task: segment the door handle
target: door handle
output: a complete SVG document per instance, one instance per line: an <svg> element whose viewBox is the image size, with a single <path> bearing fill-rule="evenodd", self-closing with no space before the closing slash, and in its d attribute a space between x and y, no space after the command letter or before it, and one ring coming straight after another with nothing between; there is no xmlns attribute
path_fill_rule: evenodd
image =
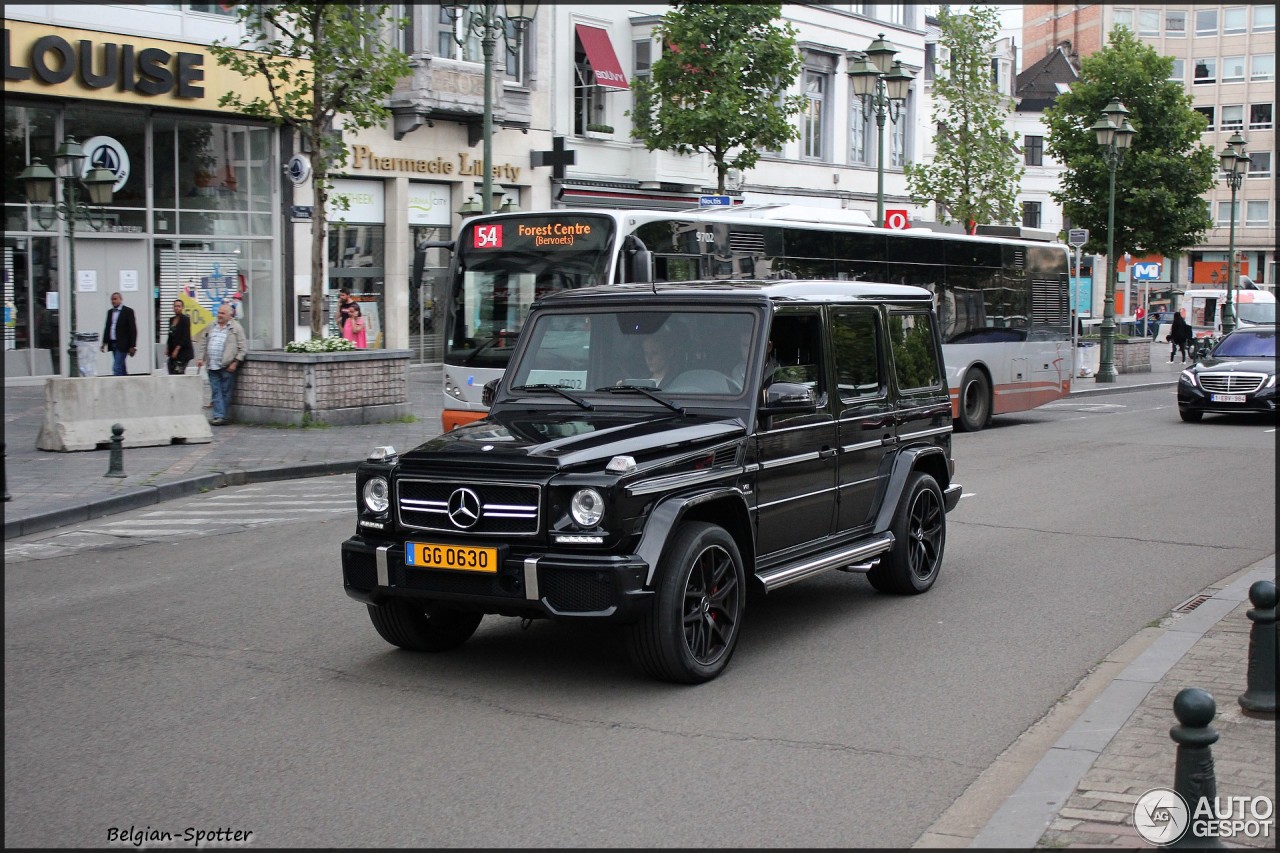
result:
<svg viewBox="0 0 1280 853"><path fill-rule="evenodd" d="M819 454L820 458L830 458L835 456L838 451L834 448L827 447L820 450Z"/></svg>

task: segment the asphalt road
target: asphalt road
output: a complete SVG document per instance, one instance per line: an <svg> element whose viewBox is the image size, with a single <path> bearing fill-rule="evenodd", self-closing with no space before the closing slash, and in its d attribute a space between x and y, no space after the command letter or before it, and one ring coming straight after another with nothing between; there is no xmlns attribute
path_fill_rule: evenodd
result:
<svg viewBox="0 0 1280 853"><path fill-rule="evenodd" d="M1274 423L1215 418L1180 424L1168 389L1065 401L955 439L957 475L967 494L950 517L946 561L935 589L913 599L878 595L861 576L829 573L750 602L741 645L724 677L692 689L647 681L630 667L619 639L606 630L489 617L464 648L439 657L395 651L376 637L362 606L344 596L336 558L353 518L341 505L351 476L227 490L5 543L6 846L107 846L114 828L184 833L188 829L250 831L249 846L567 846L736 847L909 846L1018 737L1109 652L1202 587L1275 551Z"/></svg>

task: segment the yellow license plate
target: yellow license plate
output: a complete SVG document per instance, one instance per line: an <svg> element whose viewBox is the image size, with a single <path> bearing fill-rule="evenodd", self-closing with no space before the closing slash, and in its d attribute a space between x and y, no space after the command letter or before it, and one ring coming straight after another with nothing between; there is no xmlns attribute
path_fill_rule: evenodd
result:
<svg viewBox="0 0 1280 853"><path fill-rule="evenodd" d="M496 573L498 568L498 552L496 548L491 548L409 542L406 545L406 566L492 573Z"/></svg>

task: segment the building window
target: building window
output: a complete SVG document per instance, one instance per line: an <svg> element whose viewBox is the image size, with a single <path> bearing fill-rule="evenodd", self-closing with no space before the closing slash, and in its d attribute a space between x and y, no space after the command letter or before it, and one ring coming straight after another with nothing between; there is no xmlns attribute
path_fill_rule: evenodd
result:
<svg viewBox="0 0 1280 853"><path fill-rule="evenodd" d="M1228 56L1222 58L1221 77L1223 83L1236 82L1243 82L1245 75L1245 61L1243 56Z"/></svg>
<svg viewBox="0 0 1280 853"><path fill-rule="evenodd" d="M890 159L888 165L893 168L902 169L906 163L907 133L907 127L911 124L913 93L909 91L907 99L902 106L902 110L899 120L893 124L889 134L890 150Z"/></svg>
<svg viewBox="0 0 1280 853"><path fill-rule="evenodd" d="M1273 80L1275 76L1275 54L1260 54L1251 56L1250 76L1252 80L1258 81Z"/></svg>
<svg viewBox="0 0 1280 853"><path fill-rule="evenodd" d="M850 141L849 160L851 164L870 164L869 152L868 140L872 138L871 127L871 120L864 112L861 99L856 97L852 101L850 107Z"/></svg>
<svg viewBox="0 0 1280 853"><path fill-rule="evenodd" d="M1160 34L1160 26L1161 12L1158 10L1140 10L1139 15L1139 24L1138 35L1146 37L1158 37Z"/></svg>
<svg viewBox="0 0 1280 853"><path fill-rule="evenodd" d="M1024 201L1022 205L1022 226L1029 228L1037 228L1041 227L1041 214L1042 206L1041 202Z"/></svg>
<svg viewBox="0 0 1280 853"><path fill-rule="evenodd" d="M1262 104L1250 104L1250 116L1249 127L1251 130L1262 129L1270 129L1273 125L1273 104L1269 103Z"/></svg>
<svg viewBox="0 0 1280 853"><path fill-rule="evenodd" d="M1215 36L1218 34L1217 9L1196 10L1196 33L1197 37L1204 36Z"/></svg>
<svg viewBox="0 0 1280 853"><path fill-rule="evenodd" d="M214 3L210 4L187 4L188 11L231 17L235 17L238 13L238 8L239 4L229 3Z"/></svg>
<svg viewBox="0 0 1280 853"><path fill-rule="evenodd" d="M653 43L650 38L633 40L633 79L648 81L652 74L652 53ZM633 111L635 115L650 114L653 105L639 96L639 90L633 87L632 91L634 96Z"/></svg>
<svg viewBox="0 0 1280 853"><path fill-rule="evenodd" d="M1165 33L1166 37L1185 37L1186 33L1186 11L1167 11L1165 18Z"/></svg>
<svg viewBox="0 0 1280 853"><path fill-rule="evenodd" d="M1243 125L1243 105L1224 105L1221 109L1221 119L1220 130L1241 129Z"/></svg>
<svg viewBox="0 0 1280 853"><path fill-rule="evenodd" d="M1252 28L1252 32L1271 32L1275 30L1275 7L1270 4L1252 6L1253 15Z"/></svg>
<svg viewBox="0 0 1280 853"><path fill-rule="evenodd" d="M1193 109L1205 117L1207 124L1203 131L1213 131L1215 128L1214 119L1215 121L1215 107L1211 106L1193 107Z"/></svg>
<svg viewBox="0 0 1280 853"><path fill-rule="evenodd" d="M1112 24L1113 28L1124 27L1133 30L1134 26L1134 14L1133 10L1127 9L1118 9L1113 11L1112 16Z"/></svg>
<svg viewBox="0 0 1280 853"><path fill-rule="evenodd" d="M575 38L574 134L581 136L585 135L589 125L607 125L604 89L596 83L596 76L581 40Z"/></svg>
<svg viewBox="0 0 1280 853"><path fill-rule="evenodd" d="M1265 200L1250 200L1246 203L1245 226L1267 226L1270 220L1269 213L1269 201Z"/></svg>
<svg viewBox="0 0 1280 853"><path fill-rule="evenodd" d="M1043 137L1028 135L1024 137L1024 157L1025 165L1034 166L1039 166L1043 165Z"/></svg>
<svg viewBox="0 0 1280 853"><path fill-rule="evenodd" d="M1210 58L1208 59L1199 59L1195 60L1193 75L1193 81L1195 85L1211 84L1216 82L1216 58Z"/></svg>
<svg viewBox="0 0 1280 853"><path fill-rule="evenodd" d="M1183 82L1185 79L1185 61L1179 57L1172 60L1172 67L1169 79L1174 81Z"/></svg>
<svg viewBox="0 0 1280 853"><path fill-rule="evenodd" d="M825 112L825 103L829 80L827 75L812 71L804 71L804 91L806 98L806 108L801 117L802 125L802 156L807 159L824 160Z"/></svg>
<svg viewBox="0 0 1280 853"><path fill-rule="evenodd" d="M499 41L495 53L499 59L505 63L505 81L520 85L525 85L526 70L531 67L530 57L534 40L532 31L527 29L520 40L519 51L514 50L517 42L517 30L513 22L508 21L506 25L506 42Z"/></svg>
<svg viewBox="0 0 1280 853"><path fill-rule="evenodd" d="M1247 177L1252 178L1266 178L1271 176L1271 160L1272 156L1270 152L1258 152L1250 154L1250 162Z"/></svg>
<svg viewBox="0 0 1280 853"><path fill-rule="evenodd" d="M933 80L936 62L937 44L933 42L929 42L925 44L924 80Z"/></svg>
<svg viewBox="0 0 1280 853"><path fill-rule="evenodd" d="M1243 7L1226 8L1223 13L1223 34L1236 34L1246 32L1247 16L1247 9Z"/></svg>
<svg viewBox="0 0 1280 853"><path fill-rule="evenodd" d="M1218 210L1217 225L1222 226L1228 226L1232 222L1233 214L1233 204L1229 201L1220 201L1218 204ZM1234 206L1238 209L1238 203Z"/></svg>

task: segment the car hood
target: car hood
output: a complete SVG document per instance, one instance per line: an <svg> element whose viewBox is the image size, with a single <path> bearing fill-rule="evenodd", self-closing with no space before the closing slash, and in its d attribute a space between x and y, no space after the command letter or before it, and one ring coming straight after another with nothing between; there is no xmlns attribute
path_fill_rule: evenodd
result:
<svg viewBox="0 0 1280 853"><path fill-rule="evenodd" d="M738 418L721 416L613 411L561 413L502 412L435 437L402 456L401 463L412 468L422 464L470 465L478 464L563 470L572 467L603 465L615 456L651 457L655 450L676 448L686 452L746 434L745 424Z"/></svg>
<svg viewBox="0 0 1280 853"><path fill-rule="evenodd" d="M1214 371L1231 371L1268 374L1276 372L1276 358L1221 358L1207 357L1200 360L1193 369L1197 372L1209 370Z"/></svg>

